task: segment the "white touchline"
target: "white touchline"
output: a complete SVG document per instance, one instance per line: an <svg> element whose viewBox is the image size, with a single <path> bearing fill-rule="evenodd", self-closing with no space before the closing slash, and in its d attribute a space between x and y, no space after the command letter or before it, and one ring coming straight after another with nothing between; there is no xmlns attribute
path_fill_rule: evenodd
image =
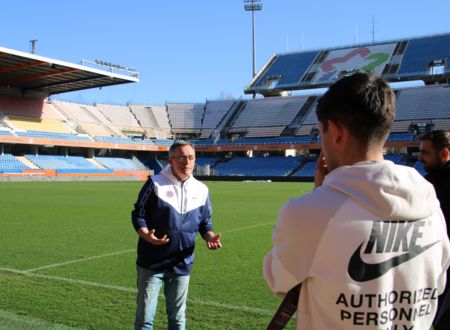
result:
<svg viewBox="0 0 450 330"><path fill-rule="evenodd" d="M20 270L0 267L0 271L3 271L34 277L60 281L88 286L117 290L119 291L136 293L136 289L87 281L83 280L67 278L58 276L53 276L34 273L35 271L47 269L96 259L129 253L137 250L135 248L121 251L89 257L72 260L64 262L47 265L25 270ZM225 304L212 301L207 301L188 298L188 301L194 304L198 304L223 308L233 310L239 310L266 315L271 315L272 311L252 307L229 304ZM226 234L228 233L241 231L274 224L274 222L265 223L233 229L222 232Z"/></svg>
<svg viewBox="0 0 450 330"><path fill-rule="evenodd" d="M59 263L52 264L38 267L25 270L23 272L27 273L28 272L33 272L39 270L48 269L75 263L92 260L111 256L114 256L131 252L135 251L137 249L129 249L127 250L110 253L94 256L83 258L72 260L67 261Z"/></svg>
<svg viewBox="0 0 450 330"><path fill-rule="evenodd" d="M26 276L31 277L41 278L51 280L60 281L75 284L100 288L109 289L125 292L136 293L137 291L136 289L125 287L105 284L83 280L67 278L58 276L54 276L32 273L25 271L8 268L4 268L0 267L0 271L3 271ZM188 298L188 301L193 304L204 305L226 309L233 310L240 310L257 314L267 315L271 315L272 311L267 310L253 307L243 306L231 304L226 304L212 301L208 301ZM160 296L164 298L161 294Z"/></svg>
<svg viewBox="0 0 450 330"><path fill-rule="evenodd" d="M79 328L76 328L60 324L56 324L45 320L33 317L17 314L0 309L0 320L4 320L11 321L15 323L19 323L16 325L21 328L34 329L34 328L43 329L47 329L70 330L76 330Z"/></svg>
<svg viewBox="0 0 450 330"><path fill-rule="evenodd" d="M242 227L225 231L222 233L228 233L240 231L244 230L251 229L264 226L270 225L274 225L276 223L274 222L271 222L267 223L260 224L244 227Z"/></svg>
<svg viewBox="0 0 450 330"><path fill-rule="evenodd" d="M64 262L51 264L33 268L22 271L24 272L34 272L40 270L49 269L76 263L97 259L124 254L136 251L136 249L129 249L127 250L110 253L94 256L83 258L66 261ZM222 232L226 234L228 233L240 231L259 227L269 225L274 223L272 222L266 223L255 225L228 230L229 231Z"/></svg>
<svg viewBox="0 0 450 330"><path fill-rule="evenodd" d="M212 301L207 301L188 298L188 301L194 304L210 306L228 309L233 310L237 310L254 313L257 314L268 315L272 315L274 311L271 311L263 309L241 305L237 305L220 303Z"/></svg>
<svg viewBox="0 0 450 330"><path fill-rule="evenodd" d="M25 271L8 268L0 268L0 271L10 272L13 273L23 275L30 277L41 278L45 279L61 281L70 283L75 284L79 284L87 286L100 287L98 288L112 289L120 291L129 292L136 292L135 289L118 286L105 284L94 282L83 280L68 278L57 276L46 275L42 274L32 273Z"/></svg>

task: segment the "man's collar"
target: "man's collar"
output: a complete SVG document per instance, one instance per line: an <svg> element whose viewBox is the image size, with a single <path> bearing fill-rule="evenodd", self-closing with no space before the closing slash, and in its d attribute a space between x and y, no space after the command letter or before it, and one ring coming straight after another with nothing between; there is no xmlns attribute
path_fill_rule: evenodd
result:
<svg viewBox="0 0 450 330"><path fill-rule="evenodd" d="M450 168L450 160L449 160L444 164L443 168L446 169Z"/></svg>
<svg viewBox="0 0 450 330"><path fill-rule="evenodd" d="M440 175L444 172L448 171L450 168L450 160L446 162L442 167L428 171L428 175L426 177L433 180L439 179Z"/></svg>
<svg viewBox="0 0 450 330"><path fill-rule="evenodd" d="M173 173L172 168L170 164L169 164L164 168L163 172L170 180L174 182L185 183L190 180L193 176L192 174L185 180L183 181L179 180Z"/></svg>

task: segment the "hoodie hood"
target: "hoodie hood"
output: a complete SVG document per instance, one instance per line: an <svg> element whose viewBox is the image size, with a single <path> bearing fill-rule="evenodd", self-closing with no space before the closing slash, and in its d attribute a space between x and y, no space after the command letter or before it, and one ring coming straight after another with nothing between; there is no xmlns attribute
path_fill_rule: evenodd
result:
<svg viewBox="0 0 450 330"><path fill-rule="evenodd" d="M340 192L358 204L367 209L371 212L380 216L384 220L402 221L422 219L430 216L437 203L433 186L420 175L415 169L406 166L396 165L390 161L385 160L381 161L369 161L359 162L351 166L344 166L337 168L327 175L322 185Z"/></svg>

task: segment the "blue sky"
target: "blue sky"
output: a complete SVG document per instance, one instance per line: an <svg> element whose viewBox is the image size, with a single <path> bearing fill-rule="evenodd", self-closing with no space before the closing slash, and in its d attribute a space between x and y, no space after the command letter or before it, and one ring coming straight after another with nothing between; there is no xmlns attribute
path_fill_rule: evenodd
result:
<svg viewBox="0 0 450 330"><path fill-rule="evenodd" d="M63 0L19 0L2 2L2 31L0 35L0 47L30 52L30 40L37 39L36 54L77 64L83 59L92 60L96 59L137 69L141 75L139 83L61 94L53 97L77 102L125 104L129 102L144 104L163 104L167 102L202 102L226 97L250 98L242 92L252 76L252 56L251 13L244 11L243 0L164 0ZM450 32L450 0L379 0L375 1L337 0L262 0L263 10L255 14L256 28L256 70L260 69L272 54L353 44L372 41L374 31L375 41L381 41Z"/></svg>

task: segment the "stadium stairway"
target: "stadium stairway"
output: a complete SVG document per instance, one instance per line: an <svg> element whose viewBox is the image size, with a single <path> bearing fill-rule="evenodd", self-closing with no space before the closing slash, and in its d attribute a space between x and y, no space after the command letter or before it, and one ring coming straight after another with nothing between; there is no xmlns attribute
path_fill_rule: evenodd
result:
<svg viewBox="0 0 450 330"><path fill-rule="evenodd" d="M89 162L93 164L95 167L103 169L104 169L108 168L106 167L100 163L94 158L86 158Z"/></svg>
<svg viewBox="0 0 450 330"><path fill-rule="evenodd" d="M15 156L16 159L27 166L31 169L39 169L39 167L37 166L26 158L27 157L21 156Z"/></svg>
<svg viewBox="0 0 450 330"><path fill-rule="evenodd" d="M308 161L307 159L303 158L301 162L299 162L298 166L295 167L287 176L289 177L293 175L295 173L307 163Z"/></svg>

